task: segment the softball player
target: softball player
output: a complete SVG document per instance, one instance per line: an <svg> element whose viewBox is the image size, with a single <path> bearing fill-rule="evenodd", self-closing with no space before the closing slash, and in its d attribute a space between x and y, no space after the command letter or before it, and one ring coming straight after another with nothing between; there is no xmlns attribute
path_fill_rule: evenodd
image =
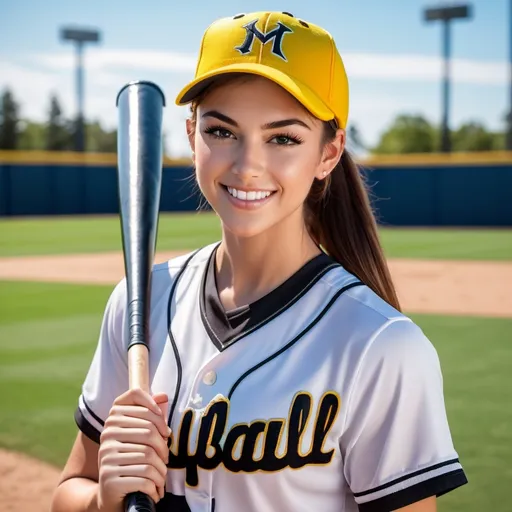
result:
<svg viewBox="0 0 512 512"><path fill-rule="evenodd" d="M453 444L444 405L441 369L435 349L419 328L400 309L379 242L375 223L359 171L344 148L349 99L346 71L332 37L323 29L288 13L260 12L217 20L204 33L195 78L177 95L177 104L191 104L192 114L187 126L199 187L223 225L221 241L155 266L152 278L150 360L152 395L128 390L126 295L125 281L118 284L108 301L94 358L84 383L75 418L80 430L54 497L53 511L121 511L124 495L139 490L151 495L161 511L225 512L298 511L435 511L437 498L467 482Z"/></svg>

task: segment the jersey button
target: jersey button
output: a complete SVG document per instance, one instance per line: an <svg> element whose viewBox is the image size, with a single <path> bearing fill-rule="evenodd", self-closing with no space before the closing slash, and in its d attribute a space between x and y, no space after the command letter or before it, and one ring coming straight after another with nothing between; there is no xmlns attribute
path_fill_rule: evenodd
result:
<svg viewBox="0 0 512 512"><path fill-rule="evenodd" d="M217 377L216 372L212 370L212 371L207 372L203 377L203 383L210 386L214 384L216 381Z"/></svg>

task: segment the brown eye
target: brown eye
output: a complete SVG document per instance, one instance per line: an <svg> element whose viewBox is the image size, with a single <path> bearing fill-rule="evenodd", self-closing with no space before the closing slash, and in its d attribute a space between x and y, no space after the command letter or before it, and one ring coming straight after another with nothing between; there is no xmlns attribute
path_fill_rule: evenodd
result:
<svg viewBox="0 0 512 512"><path fill-rule="evenodd" d="M232 133L228 130L222 127L214 126L205 129L204 132L216 138L221 139L226 139L231 137Z"/></svg>

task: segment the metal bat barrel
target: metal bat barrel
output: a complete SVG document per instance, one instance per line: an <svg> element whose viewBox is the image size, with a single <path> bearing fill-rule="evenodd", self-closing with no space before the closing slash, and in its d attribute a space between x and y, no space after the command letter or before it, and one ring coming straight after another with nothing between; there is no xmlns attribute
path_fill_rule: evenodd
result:
<svg viewBox="0 0 512 512"><path fill-rule="evenodd" d="M117 103L119 110L118 137L118 156L119 196L122 225L122 236L128 292L130 334L129 347L138 344L147 345L147 323L149 308L145 295L150 283L151 269L155 251L162 176L162 120L165 97L159 87L151 82L138 81L127 84L118 94Z"/></svg>
<svg viewBox="0 0 512 512"><path fill-rule="evenodd" d="M130 388L141 388L149 393L149 326L151 274L155 253L161 190L163 157L162 134L163 107L165 106L165 96L156 84L146 81L135 81L127 84L119 91L116 101L118 109L118 191L127 292L127 318L129 333L128 353L129 381ZM155 512L155 505L152 498L138 491L127 496L125 506L126 512Z"/></svg>

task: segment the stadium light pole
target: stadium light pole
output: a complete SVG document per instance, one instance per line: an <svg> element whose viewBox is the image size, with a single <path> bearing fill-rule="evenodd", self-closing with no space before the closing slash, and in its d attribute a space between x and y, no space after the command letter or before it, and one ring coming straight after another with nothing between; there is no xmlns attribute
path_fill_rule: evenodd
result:
<svg viewBox="0 0 512 512"><path fill-rule="evenodd" d="M63 41L71 41L75 43L76 55L76 81L77 103L77 110L75 150L81 152L85 150L84 103L84 77L83 54L83 48L86 43L98 42L100 39L100 32L96 30L83 29L71 27L67 27L62 29L60 34Z"/></svg>
<svg viewBox="0 0 512 512"><path fill-rule="evenodd" d="M509 110L506 117L507 124L506 143L506 149L512 150L512 0L509 0L508 32L509 40Z"/></svg>
<svg viewBox="0 0 512 512"><path fill-rule="evenodd" d="M443 80L442 89L443 93L442 104L441 150L443 152L451 152L451 142L449 128L450 85L450 68L451 46L451 35L450 26L452 20L457 19L469 19L472 15L472 7L468 4L463 4L455 5L451 4L446 6L440 5L424 9L424 19L426 22L441 21L443 25L442 37L443 41Z"/></svg>

